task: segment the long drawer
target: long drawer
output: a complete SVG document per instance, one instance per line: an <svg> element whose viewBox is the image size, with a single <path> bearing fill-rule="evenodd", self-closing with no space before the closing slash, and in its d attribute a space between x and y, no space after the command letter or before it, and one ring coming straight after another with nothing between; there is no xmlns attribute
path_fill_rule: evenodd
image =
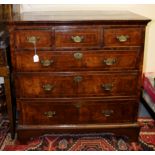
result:
<svg viewBox="0 0 155 155"><path fill-rule="evenodd" d="M100 71L104 70L108 70L133 69L137 69L139 66L139 51L129 50L121 50L123 51L115 50L99 51L95 50L97 51L63 51L65 52L59 51L38 51L37 53L39 57L40 61L38 62L33 62L34 51L22 51L16 52L16 67L17 71L77 71L84 70L82 71L88 70L86 71L96 70Z"/></svg>
<svg viewBox="0 0 155 155"><path fill-rule="evenodd" d="M132 122L136 121L137 107L138 107L136 101L132 100L114 100L116 101L111 100L94 101L93 100L89 101L64 101L64 100L60 102L52 101L32 101L18 100L17 104L18 104L20 111L19 116L19 124L30 125L42 125L63 124L91 124L96 123L94 124L103 123L101 124L108 123L115 123Z"/></svg>
<svg viewBox="0 0 155 155"><path fill-rule="evenodd" d="M16 76L16 93L18 97L33 98L45 98L60 97L58 98L65 97L78 97L83 96L87 97L96 96L133 96L137 95L137 91L138 89L137 87L138 77L136 73L117 73L113 72L109 73L99 72L81 72L59 73L55 72L55 73L18 73Z"/></svg>

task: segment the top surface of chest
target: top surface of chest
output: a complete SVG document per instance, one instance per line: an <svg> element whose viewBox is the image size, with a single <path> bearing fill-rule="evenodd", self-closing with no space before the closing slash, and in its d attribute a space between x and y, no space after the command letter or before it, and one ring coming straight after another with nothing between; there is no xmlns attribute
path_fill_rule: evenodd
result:
<svg viewBox="0 0 155 155"><path fill-rule="evenodd" d="M14 22L17 23L28 23L33 21L33 23L60 23L79 23L81 24L86 22L89 23L89 22L92 24L91 22L114 23L115 23L115 21L119 22L119 21L127 23L132 23L134 22L146 24L149 20L149 19L140 15L127 11L86 11L82 10L84 11L79 10L81 11L56 11L46 12L48 11L42 12L24 12L20 14L16 14L11 18L9 20L10 23Z"/></svg>

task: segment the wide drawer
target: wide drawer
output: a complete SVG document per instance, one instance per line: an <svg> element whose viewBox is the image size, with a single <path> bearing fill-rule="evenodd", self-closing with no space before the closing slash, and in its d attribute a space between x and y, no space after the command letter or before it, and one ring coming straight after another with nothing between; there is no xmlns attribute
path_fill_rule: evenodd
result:
<svg viewBox="0 0 155 155"><path fill-rule="evenodd" d="M59 27L55 28L55 48L58 49L65 49L82 48L87 48L89 49L93 48L97 48L101 47L101 46L102 41L101 36L102 38L101 33L102 32L100 28L96 26L97 27L85 26L79 26L75 27L69 26L65 26L65 29L62 25L62 27Z"/></svg>
<svg viewBox="0 0 155 155"><path fill-rule="evenodd" d="M49 98L56 97L60 98L65 97L77 97L84 96L88 97L97 96L135 96L137 91L138 77L136 73L114 73L92 72L71 72L69 73L35 73L31 74L27 73L18 73L16 77L16 93L18 97L33 98Z"/></svg>
<svg viewBox="0 0 155 155"><path fill-rule="evenodd" d="M137 69L139 66L139 51L130 50L126 51L121 51L115 50L117 51L112 51L108 50L110 51L63 51L65 52L57 51L58 52L50 51L45 52L41 51L37 52L39 56L40 61L38 62L33 62L34 51L24 51L16 52L16 67L17 71L69 71L73 71L88 70L86 71L93 70L107 70L128 69Z"/></svg>
<svg viewBox="0 0 155 155"><path fill-rule="evenodd" d="M43 49L41 50L47 49L51 49L53 43L53 39L52 32L50 27L48 28L45 27L41 28L43 27L39 28L31 27L29 29L27 28L28 29L21 28L21 30L16 30L15 33L15 47L18 49L33 49L34 51L34 43L33 45L34 41L36 44L36 48L39 49Z"/></svg>
<svg viewBox="0 0 155 155"><path fill-rule="evenodd" d="M30 125L36 125L69 124L91 124L96 123L94 124L103 123L115 123L132 122L136 121L138 104L134 101L130 100L122 100L108 101L104 100L100 101L63 101L59 102L53 101L47 101L45 100L41 102L42 101L30 101L30 102L23 100L22 100L17 101L17 102L19 110L19 124Z"/></svg>
<svg viewBox="0 0 155 155"><path fill-rule="evenodd" d="M104 39L103 40L104 46L142 46L140 45L144 42L143 37L142 31L143 32L141 28L106 28L108 29L104 29L103 36Z"/></svg>

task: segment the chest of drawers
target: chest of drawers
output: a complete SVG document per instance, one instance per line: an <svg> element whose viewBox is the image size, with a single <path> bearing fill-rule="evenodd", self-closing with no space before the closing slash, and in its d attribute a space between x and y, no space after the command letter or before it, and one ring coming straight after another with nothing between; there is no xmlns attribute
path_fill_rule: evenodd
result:
<svg viewBox="0 0 155 155"><path fill-rule="evenodd" d="M8 26L10 34L11 56L16 97L17 111L19 114L17 129L19 140L24 141L28 138L48 133L102 132L111 132L120 135L127 135L133 140L137 140L139 131L139 127L137 121L139 98L141 85L141 79L144 45L145 29L146 25L149 21L148 19L128 12L97 12L92 11L90 12L84 11L77 15L80 12L62 12L57 14L51 12L47 15L40 13L25 13L14 17L14 20L8 22ZM39 62L33 62L33 57L35 53L35 45L36 47L36 52L39 57Z"/></svg>

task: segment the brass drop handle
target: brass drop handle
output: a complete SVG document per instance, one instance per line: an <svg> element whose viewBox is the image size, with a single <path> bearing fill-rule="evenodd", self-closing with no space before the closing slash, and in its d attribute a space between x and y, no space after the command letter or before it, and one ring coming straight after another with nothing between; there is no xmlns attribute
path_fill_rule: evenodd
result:
<svg viewBox="0 0 155 155"><path fill-rule="evenodd" d="M108 59L104 59L103 62L105 64L108 66L110 66L116 64L117 61L116 58L106 58Z"/></svg>
<svg viewBox="0 0 155 155"><path fill-rule="evenodd" d="M75 106L78 110L79 109L81 108L81 103L76 103Z"/></svg>
<svg viewBox="0 0 155 155"><path fill-rule="evenodd" d="M26 38L28 39L27 40L29 43L36 44L36 42L40 40L40 37L34 36L30 36Z"/></svg>
<svg viewBox="0 0 155 155"><path fill-rule="evenodd" d="M83 77L81 76L75 76L74 78L74 82L78 83L82 81L83 79Z"/></svg>
<svg viewBox="0 0 155 155"><path fill-rule="evenodd" d="M37 46L36 45L37 41L41 38L39 37L34 36L31 36L27 37L27 39L28 43L32 43L34 46L34 51L33 62L39 62L39 55L37 53Z"/></svg>
<svg viewBox="0 0 155 155"><path fill-rule="evenodd" d="M78 43L83 42L84 38L84 36L71 36L72 41L76 43Z"/></svg>
<svg viewBox="0 0 155 155"><path fill-rule="evenodd" d="M74 58L77 60L81 60L83 57L83 53L77 52L75 53L74 54Z"/></svg>
<svg viewBox="0 0 155 155"><path fill-rule="evenodd" d="M129 36L127 35L120 35L115 37L117 38L119 42L126 42L129 38Z"/></svg>
<svg viewBox="0 0 155 155"><path fill-rule="evenodd" d="M55 85L49 84L45 84L44 83L43 88L45 91L49 91L53 90L54 86Z"/></svg>
<svg viewBox="0 0 155 155"><path fill-rule="evenodd" d="M50 60L46 59L47 60L40 60L40 64L41 63L43 67L47 67L51 65L52 63L53 65L54 60Z"/></svg>
<svg viewBox="0 0 155 155"><path fill-rule="evenodd" d="M102 113L105 117L107 117L111 116L114 112L113 110L102 110L101 114Z"/></svg>
<svg viewBox="0 0 155 155"><path fill-rule="evenodd" d="M107 91L111 91L113 87L113 84L109 83L105 83L107 84L103 84L100 86L104 89L103 90Z"/></svg>
<svg viewBox="0 0 155 155"><path fill-rule="evenodd" d="M55 116L56 114L56 112L54 111L46 111L48 112L43 112L45 113L43 114L49 118L51 118Z"/></svg>

